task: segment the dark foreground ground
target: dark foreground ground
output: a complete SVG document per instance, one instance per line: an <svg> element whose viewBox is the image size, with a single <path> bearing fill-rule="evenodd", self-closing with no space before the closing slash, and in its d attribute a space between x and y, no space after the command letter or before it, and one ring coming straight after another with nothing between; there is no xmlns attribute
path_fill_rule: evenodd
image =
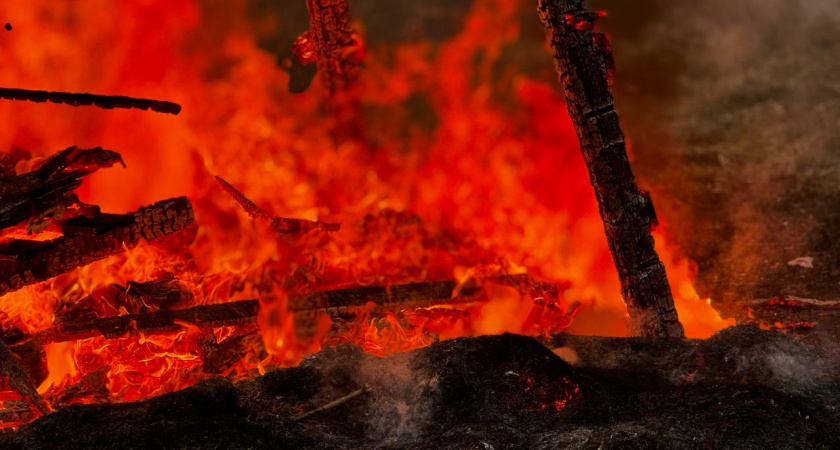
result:
<svg viewBox="0 0 840 450"><path fill-rule="evenodd" d="M572 366L535 339L514 335L490 336L442 342L420 350L383 359L368 356L351 346L325 350L305 361L300 367L272 372L253 380L234 385L223 379L210 380L194 387L144 402L116 405L70 406L0 438L0 448L7 449L357 449L697 449L840 448L840 413L837 409L840 383L825 374L836 373L825 350L815 350L816 341L799 342L788 336L745 327L726 330L707 341L649 342L635 339L556 337L547 347L566 347L558 352L577 365ZM366 392L334 408L297 421L294 417L363 387Z"/></svg>

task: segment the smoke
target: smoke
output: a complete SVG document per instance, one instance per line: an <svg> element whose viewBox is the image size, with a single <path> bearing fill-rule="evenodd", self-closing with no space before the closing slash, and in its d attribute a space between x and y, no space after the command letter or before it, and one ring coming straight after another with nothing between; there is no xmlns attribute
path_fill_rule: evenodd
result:
<svg viewBox="0 0 840 450"><path fill-rule="evenodd" d="M653 191L655 204L685 254L699 263L698 286L700 294L721 302L766 298L786 293L809 298L836 298L832 274L840 264L836 224L840 216L840 131L837 127L840 111L840 3L828 0L710 0L701 2L592 0L590 6L611 11L602 23L611 38L617 59L617 104L633 153L635 170L643 186ZM814 256L814 268L790 267L785 262L801 256Z"/></svg>
<svg viewBox="0 0 840 450"><path fill-rule="evenodd" d="M394 443L404 439L416 438L430 421L433 409L439 395L436 376L423 376L411 368L411 360L414 354L405 354L385 359L367 358L362 362L359 372L359 382L371 387L370 398L370 408L367 418L369 429L368 434L370 438L387 443Z"/></svg>
<svg viewBox="0 0 840 450"><path fill-rule="evenodd" d="M415 369L414 359L418 352L396 354L387 358L381 358L363 352L359 347L347 344L331 349L326 349L303 360L301 367L313 367L320 373L321 385L312 397L314 405L323 405L342 398L359 389L364 389L363 393L350 400L356 404L355 411L363 411L364 417L360 420L354 417L352 421L364 424L364 430L359 430L371 441L397 445L401 442L419 436L433 419L433 411L438 407L441 398L437 377Z"/></svg>

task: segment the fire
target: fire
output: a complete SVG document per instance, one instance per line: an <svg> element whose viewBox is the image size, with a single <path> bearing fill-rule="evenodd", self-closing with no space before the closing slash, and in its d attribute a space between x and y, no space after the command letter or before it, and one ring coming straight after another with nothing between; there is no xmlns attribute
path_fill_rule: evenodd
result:
<svg viewBox="0 0 840 450"><path fill-rule="evenodd" d="M185 107L180 117L10 102L0 103L0 117L7 126L0 139L3 151L20 148L42 156L68 145L103 146L120 152L128 168L113 168L93 174L78 191L83 202L101 205L104 212L124 212L167 197L187 195L194 205L199 231L193 242L175 238L150 243L0 298L3 326L33 333L50 327L62 305L71 305L104 286L172 276L190 290L195 306L252 298L260 299L259 340L240 327L216 328L209 336L186 324L181 332L93 338L46 346L50 374L39 390L57 393L105 367L109 401L128 401L158 395L218 374L203 365L203 345L242 347L239 359L219 372L236 380L276 366L293 365L324 346L350 341L381 356L456 337L509 331L534 335L563 331L607 335L626 335L626 313L595 202L564 101L555 83L504 68L504 52L521 37L519 12L533 3L522 0L477 0L458 33L442 42L368 43L357 88L364 116L358 139L335 140L336 118L323 112L330 95L317 79L305 94L289 94L286 66L260 47L246 16L246 0L209 4L193 0L153 0L138 2L32 0L0 4L0 16L15 24L0 40L0 83L14 87L133 94L176 101ZM353 321L336 323L324 314L304 315L289 312L291 294L336 288L490 276L501 273L526 273L562 286L560 298L553 302L506 286L485 285L487 301L463 306L378 312L372 304L358 310ZM703 338L728 325L693 289L690 265L657 235L658 249L666 265L687 336ZM269 221L251 220L216 182L218 175L271 216L340 223L340 232L279 235ZM295 43L301 59L311 60L305 37ZM56 230L47 229L37 239L52 239Z"/></svg>

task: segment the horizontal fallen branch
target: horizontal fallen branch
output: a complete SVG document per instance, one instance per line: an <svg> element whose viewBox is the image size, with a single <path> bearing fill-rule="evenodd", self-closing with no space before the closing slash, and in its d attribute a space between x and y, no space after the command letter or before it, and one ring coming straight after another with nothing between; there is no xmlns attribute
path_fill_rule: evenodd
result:
<svg viewBox="0 0 840 450"><path fill-rule="evenodd" d="M138 244L143 240L152 241L182 230L195 227L192 206L186 197L178 197L153 204L128 214L101 214L92 218L80 216L63 223L64 236L50 241L14 241L3 249L3 258L0 262L0 296L29 285L40 282L123 251Z"/></svg>
<svg viewBox="0 0 840 450"><path fill-rule="evenodd" d="M194 306L190 308L134 314L61 323L33 335L18 334L8 336L4 339L11 345L35 338L44 343L71 341L98 336L117 338L135 331L147 333L172 332L181 330L184 324L190 324L203 329L226 326L254 324L260 308L259 300L244 300L226 303ZM294 296L289 299L289 311L301 314L325 313L334 318L354 316L356 309L372 303L379 309L393 310L429 307L437 305L477 302L476 295L482 291L479 283L472 281L460 286L453 280L385 286L372 286L333 290ZM537 296L558 297L558 287L551 283L538 282L526 275L510 275L484 279L482 283L498 283L512 286Z"/></svg>
<svg viewBox="0 0 840 450"><path fill-rule="evenodd" d="M88 106L93 105L105 109L114 109L112 108L151 110L155 112L177 115L181 112L181 105L172 102L122 96L111 96L82 93L54 92L37 90L32 90L9 88L0 88L0 99L36 102L48 102L64 104L74 106Z"/></svg>

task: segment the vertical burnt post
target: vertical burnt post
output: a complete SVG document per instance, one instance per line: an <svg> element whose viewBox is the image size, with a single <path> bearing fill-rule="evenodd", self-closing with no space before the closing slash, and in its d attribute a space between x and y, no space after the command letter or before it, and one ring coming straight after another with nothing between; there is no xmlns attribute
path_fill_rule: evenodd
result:
<svg viewBox="0 0 840 450"><path fill-rule="evenodd" d="M650 231L655 221L649 196L638 188L626 153L624 135L620 128L609 80L613 69L611 49L604 35L593 32L594 22L602 14L586 11L582 0L539 0L538 9L543 24L550 32L550 42L571 118L574 124L598 203L609 247L616 265L631 321L632 331L636 336L682 338L685 333L678 317L664 267L654 248L654 241Z"/></svg>
<svg viewBox="0 0 840 450"><path fill-rule="evenodd" d="M356 85L362 63L366 55L366 48L361 36L352 29L348 0L307 0L310 22L310 29L299 36L293 45L293 51L302 64L316 63L324 84L331 94L330 113L335 117L336 123L334 134L338 140L358 140L362 137L361 106L358 90Z"/></svg>

